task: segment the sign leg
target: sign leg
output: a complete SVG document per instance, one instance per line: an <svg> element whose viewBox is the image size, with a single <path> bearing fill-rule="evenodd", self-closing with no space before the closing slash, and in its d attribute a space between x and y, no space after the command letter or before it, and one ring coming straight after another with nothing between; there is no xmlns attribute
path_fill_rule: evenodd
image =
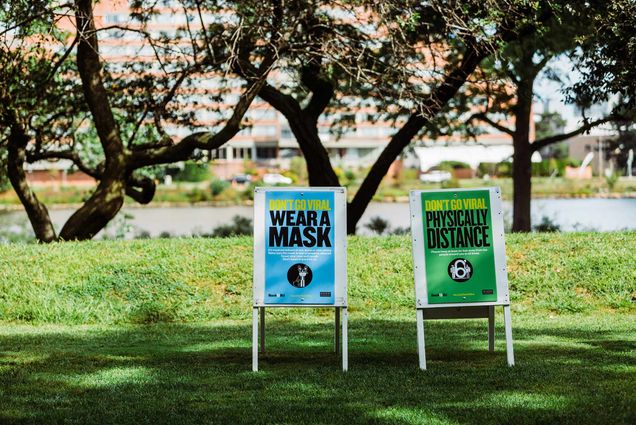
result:
<svg viewBox="0 0 636 425"><path fill-rule="evenodd" d="M489 306L488 309L488 348L490 352L494 352L495 348L495 306Z"/></svg>
<svg viewBox="0 0 636 425"><path fill-rule="evenodd" d="M344 373L348 370L348 313L346 305L345 307L342 307L342 367Z"/></svg>
<svg viewBox="0 0 636 425"><path fill-rule="evenodd" d="M511 306L507 305L503 307L504 309L504 319L505 325L506 345L507 357L508 365L511 367L515 365L513 348L512 329L511 318L510 307Z"/></svg>
<svg viewBox="0 0 636 425"><path fill-rule="evenodd" d="M252 338L252 369L254 372L258 371L258 340L259 342L258 336L259 330L258 321L259 311L258 307L253 307L253 324L252 329L253 333Z"/></svg>
<svg viewBox="0 0 636 425"><path fill-rule="evenodd" d="M335 307L335 319L334 340L334 352L339 354L340 348L340 307Z"/></svg>
<svg viewBox="0 0 636 425"><path fill-rule="evenodd" d="M423 309L416 309L417 338L418 351L419 363L419 368L422 370L426 370L425 340L424 325L424 313Z"/></svg>
<svg viewBox="0 0 636 425"><path fill-rule="evenodd" d="M265 353L265 307L260 307L260 351L261 353Z"/></svg>

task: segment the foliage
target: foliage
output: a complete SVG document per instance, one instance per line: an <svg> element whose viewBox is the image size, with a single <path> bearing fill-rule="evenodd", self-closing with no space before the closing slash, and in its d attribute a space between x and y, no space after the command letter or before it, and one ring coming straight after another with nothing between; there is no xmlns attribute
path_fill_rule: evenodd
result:
<svg viewBox="0 0 636 425"><path fill-rule="evenodd" d="M183 165L183 169L175 175L174 180L178 182L201 182L206 180L210 178L211 174L207 163L203 163L191 161L186 161Z"/></svg>
<svg viewBox="0 0 636 425"><path fill-rule="evenodd" d="M633 30L636 26L636 3L631 0L614 0L606 2L598 2L597 8L591 11L589 18L594 31L586 34L579 39L582 48L573 52L571 56L580 70L584 70L582 77L568 92L570 100L585 105L620 100L616 106L619 111L632 110L636 107L636 34Z"/></svg>
<svg viewBox="0 0 636 425"><path fill-rule="evenodd" d="M451 179L441 182L441 188L445 189L460 188L461 186L458 179L454 178L451 178Z"/></svg>
<svg viewBox="0 0 636 425"><path fill-rule="evenodd" d="M620 175L619 173L615 172L608 172L605 176L604 175L605 181L610 192L614 190L615 186L619 179Z"/></svg>
<svg viewBox="0 0 636 425"><path fill-rule="evenodd" d="M210 236L215 237L226 238L231 237L248 235L252 235L253 231L252 220L246 217L235 215L232 219L232 224L221 225L215 228Z"/></svg>
<svg viewBox="0 0 636 425"><path fill-rule="evenodd" d="M384 232L389 230L390 226L389 221L384 219L379 216L373 216L365 226L369 230L378 235L384 234Z"/></svg>
<svg viewBox="0 0 636 425"><path fill-rule="evenodd" d="M297 28L296 23L286 26L279 3L252 1L230 2L224 1L182 2L183 9L135 1L130 4L133 19L112 26L98 27L108 22L94 19L95 1L58 2L9 0L0 10L0 149L9 151L14 187L27 211L37 238L43 242L92 238L117 215L127 196L144 205L152 201L156 188L156 178L163 164L200 159L203 153L223 145L240 130L243 116L278 57L280 40L291 37ZM45 207L29 187L23 171L24 164L43 160L65 160L95 179L98 184L79 209L73 213L58 234ZM121 39L130 34L134 35L139 52L135 58L145 56L140 50L152 50L146 59L108 62L109 55L98 56L100 40ZM184 13L188 24L171 34L148 30L146 25L158 12L155 7L164 7L161 13L174 15ZM217 118L213 124L204 128L196 122L192 94L195 89L212 100L208 113ZM239 81L238 100L229 100L224 97L238 86L226 84L201 84L202 79L220 75L221 82ZM260 64L248 75L237 74L239 57L254 57ZM183 178L190 181L203 178L197 169L186 169ZM176 126L192 133L180 140L167 130ZM219 24L216 18L229 10L235 18ZM196 30L190 25L195 15L199 21ZM252 45L251 40L259 40L258 46Z"/></svg>
<svg viewBox="0 0 636 425"><path fill-rule="evenodd" d="M556 232L560 231L560 226L555 223L553 219L547 216L542 216L540 223L533 226L533 230L537 232Z"/></svg>
<svg viewBox="0 0 636 425"><path fill-rule="evenodd" d="M478 167L478 175L482 177L486 175L493 177L512 177L512 164L507 161L497 163L489 162L480 163Z"/></svg>
<svg viewBox="0 0 636 425"><path fill-rule="evenodd" d="M441 169L439 170L451 171L459 169L471 169L470 165L464 162L447 160L448 161L442 161L442 162L438 164L436 168Z"/></svg>
<svg viewBox="0 0 636 425"><path fill-rule="evenodd" d="M539 120L535 122L535 138L540 139L562 133L567 123L560 113L555 111L544 111L538 116Z"/></svg>
<svg viewBox="0 0 636 425"><path fill-rule="evenodd" d="M6 165L7 157L7 153L5 149L0 149L0 193L6 192L11 189L11 185L7 173L7 163Z"/></svg>
<svg viewBox="0 0 636 425"><path fill-rule="evenodd" d="M230 186L229 182L221 179L215 178L214 177L210 184L210 189L213 196L215 196L219 195Z"/></svg>
<svg viewBox="0 0 636 425"><path fill-rule="evenodd" d="M614 160L617 166L620 174L627 174L623 170L627 170L629 151L632 150L636 153L636 129L631 125L626 126L619 126L618 131L618 136L615 138L606 142L604 151L605 151L605 160ZM634 167L634 161L631 166Z"/></svg>
<svg viewBox="0 0 636 425"><path fill-rule="evenodd" d="M210 192L199 187L195 187L188 191L186 195L189 202L192 203L206 202L211 200L212 196Z"/></svg>

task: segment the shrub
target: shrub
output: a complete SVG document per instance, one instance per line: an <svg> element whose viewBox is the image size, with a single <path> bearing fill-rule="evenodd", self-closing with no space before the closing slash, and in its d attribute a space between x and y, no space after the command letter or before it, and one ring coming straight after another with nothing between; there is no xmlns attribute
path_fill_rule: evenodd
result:
<svg viewBox="0 0 636 425"><path fill-rule="evenodd" d="M436 167L441 170L448 171L452 171L458 169L471 169L470 165L464 162L458 161L452 161L448 160L450 161L443 161Z"/></svg>
<svg viewBox="0 0 636 425"><path fill-rule="evenodd" d="M210 189L213 196L217 196L219 195L230 186L230 183L224 180L218 179L219 178L215 178L211 181L210 185Z"/></svg>
<svg viewBox="0 0 636 425"><path fill-rule="evenodd" d="M210 194L206 191L199 188L194 188L190 191L186 194L186 195L188 199L191 203L203 202L211 200L211 198Z"/></svg>
<svg viewBox="0 0 636 425"><path fill-rule="evenodd" d="M615 186L618 181L619 177L618 173L612 172L614 173L609 173L605 175L605 180L607 185L610 192L613 191Z"/></svg>
<svg viewBox="0 0 636 425"><path fill-rule="evenodd" d="M252 220L249 218L235 215L232 220L231 224L222 225L215 228L214 229L211 235L213 237L228 237L244 235L251 235L253 232Z"/></svg>
<svg viewBox="0 0 636 425"><path fill-rule="evenodd" d="M184 162L184 168L175 176L174 180L182 182L199 182L207 180L210 176L209 167L207 163L199 163L191 161Z"/></svg>
<svg viewBox="0 0 636 425"><path fill-rule="evenodd" d="M459 188L460 186L459 182L456 178L452 178L452 179L445 181L444 180L441 184L441 187L445 189L455 188Z"/></svg>
<svg viewBox="0 0 636 425"><path fill-rule="evenodd" d="M306 161L303 157L297 156L291 158L290 163L290 171L297 176L298 181L307 181L308 178Z"/></svg>
<svg viewBox="0 0 636 425"><path fill-rule="evenodd" d="M560 232L560 226L555 223L553 219L547 216L542 216L540 223L533 226L533 229L538 232Z"/></svg>
<svg viewBox="0 0 636 425"><path fill-rule="evenodd" d="M388 231L389 227L389 222L386 220L378 216L375 216L370 219L369 223L365 224L365 227L378 235L382 235L386 231Z"/></svg>

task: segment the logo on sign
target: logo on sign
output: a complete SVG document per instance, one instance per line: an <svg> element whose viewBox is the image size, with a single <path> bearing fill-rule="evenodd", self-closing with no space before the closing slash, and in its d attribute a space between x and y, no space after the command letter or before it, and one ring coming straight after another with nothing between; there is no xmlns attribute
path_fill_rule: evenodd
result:
<svg viewBox="0 0 636 425"><path fill-rule="evenodd" d="M301 263L297 263L290 267L287 273L287 278L289 283L293 286L299 288L304 288L310 284L313 278L313 274L311 268L305 264Z"/></svg>
<svg viewBox="0 0 636 425"><path fill-rule="evenodd" d="M473 268L471 263L467 260L462 258L456 258L449 263L448 268L448 273L451 278L452 279L457 282L465 282L469 280L472 276L473 272Z"/></svg>

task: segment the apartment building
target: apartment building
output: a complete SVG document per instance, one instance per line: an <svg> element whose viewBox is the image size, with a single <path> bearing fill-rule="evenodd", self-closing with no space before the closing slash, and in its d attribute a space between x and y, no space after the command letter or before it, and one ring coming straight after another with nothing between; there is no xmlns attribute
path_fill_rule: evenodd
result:
<svg viewBox="0 0 636 425"><path fill-rule="evenodd" d="M212 161L215 174L223 178L242 172L246 161L253 163L258 167L272 169L289 167L290 159L301 154L298 145L284 117L260 98L256 98L246 114L251 126L243 130L224 146L205 155ZM330 121L324 120L319 121L319 135L335 166L344 168L369 166L376 160L396 129L391 122L370 122L365 110L361 109L355 112L355 125L336 136L330 132ZM131 20L128 0L103 0L96 4L95 14L96 26L102 29L99 34L101 56L111 69L117 69L117 64L132 61L152 61L154 57L153 47L138 33L120 28L137 25ZM231 108L238 100L243 82L229 80L216 76L204 76L193 82L187 92L189 106L194 112L199 131L205 128L212 130L218 125L219 112L231 112ZM151 34L168 36L187 25L195 29L198 24L196 20L188 21L188 16L181 11L179 2L168 0L159 0L160 13L152 17L147 24L146 30ZM419 160L427 146L452 145L466 145L464 141L447 139L442 141L423 141L417 155L412 151L406 153L406 165L418 166ZM487 134L479 136L478 145L483 146L510 146L511 142L508 135L489 129ZM196 129L166 124L165 131L176 140L183 138ZM229 91L223 95L222 101L212 100L210 93L229 87ZM204 22L232 18L232 16L203 16ZM465 152L468 157L472 155L471 151L461 149L454 152ZM274 73L271 78L287 78L279 73Z"/></svg>

